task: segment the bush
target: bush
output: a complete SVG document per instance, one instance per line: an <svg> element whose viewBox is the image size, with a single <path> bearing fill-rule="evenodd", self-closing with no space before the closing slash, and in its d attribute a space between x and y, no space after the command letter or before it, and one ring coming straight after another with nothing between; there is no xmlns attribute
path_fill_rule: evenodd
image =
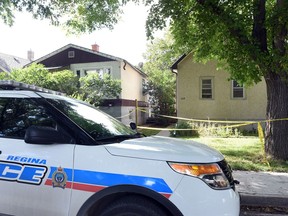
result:
<svg viewBox="0 0 288 216"><path fill-rule="evenodd" d="M171 135L174 136L181 136L200 137L198 136L205 137L220 137L224 138L233 137L238 137L242 136L241 132L236 128L232 128L227 125L224 125L212 123L205 123L185 122L180 122L176 125L176 129L192 129L190 130L182 130L184 131L179 130L171 131Z"/></svg>
<svg viewBox="0 0 288 216"><path fill-rule="evenodd" d="M230 125L224 125L212 123L200 123L198 127L198 131L200 135L201 136L220 137L224 138L233 137L238 137L242 136L241 133L238 128L233 128L228 126Z"/></svg>
<svg viewBox="0 0 288 216"><path fill-rule="evenodd" d="M170 136L179 137L177 136L186 137L198 137L199 135L198 130L193 127L193 125L192 125L188 122L178 122L180 123L176 124L176 129L192 129L190 130L178 130L172 131L170 132Z"/></svg>

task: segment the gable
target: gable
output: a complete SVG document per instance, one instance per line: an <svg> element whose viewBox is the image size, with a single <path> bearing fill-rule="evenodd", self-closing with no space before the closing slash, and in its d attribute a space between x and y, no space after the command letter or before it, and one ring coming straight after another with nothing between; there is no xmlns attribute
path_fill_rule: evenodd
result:
<svg viewBox="0 0 288 216"><path fill-rule="evenodd" d="M243 88L243 97L235 97L234 94L235 87L232 80L229 80L230 74L225 70L217 69L217 61L209 61L204 64L194 62L191 54L189 54L177 64L177 114L179 117L200 119L243 120L260 120L265 118L266 104L267 99L266 92L266 85L264 81L258 83L252 86L246 87Z"/></svg>
<svg viewBox="0 0 288 216"><path fill-rule="evenodd" d="M114 61L116 60L105 56L99 55L96 53L84 51L85 50L74 48L76 47L68 47L68 48L61 51L42 60L36 62L42 64L47 67L64 67L73 64L82 63L101 62ZM72 54L70 53L74 53L74 55Z"/></svg>
<svg viewBox="0 0 288 216"><path fill-rule="evenodd" d="M125 60L114 56L103 53L98 51L94 51L90 49L79 46L73 44L69 44L57 50L40 58L34 61L36 63L43 64L47 68L52 68L56 69L61 68L66 68L71 69L71 65L83 65L87 64L86 66L94 64L93 66L95 69L95 64L109 62L110 66L112 62L124 62L124 65L130 65L134 71L140 74L144 77L146 77L145 73L139 69L135 67ZM29 66L32 62L26 65L24 66ZM84 68L80 68L81 71ZM125 70L125 66L123 69ZM76 74L77 72L74 70Z"/></svg>

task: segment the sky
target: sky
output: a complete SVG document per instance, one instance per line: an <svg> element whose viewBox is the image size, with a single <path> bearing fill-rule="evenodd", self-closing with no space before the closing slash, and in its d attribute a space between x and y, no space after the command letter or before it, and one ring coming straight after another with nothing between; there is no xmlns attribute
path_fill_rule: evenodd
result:
<svg viewBox="0 0 288 216"><path fill-rule="evenodd" d="M143 54L146 50L146 46L148 43L146 39L145 23L148 13L146 7L130 4L124 8L124 13L121 19L117 25L115 25L114 30L110 30L106 29L98 30L90 34L86 33L78 36L72 35L67 35L65 31L60 27L51 26L47 20L34 20L31 15L27 13L15 13L15 21L12 27L4 24L2 20L0 20L0 53L8 54L27 59L27 54L28 50L34 51L34 58L35 60L70 43L87 48L91 48L91 45L95 43L99 45L99 51L111 55L122 58L135 65L144 61Z"/></svg>

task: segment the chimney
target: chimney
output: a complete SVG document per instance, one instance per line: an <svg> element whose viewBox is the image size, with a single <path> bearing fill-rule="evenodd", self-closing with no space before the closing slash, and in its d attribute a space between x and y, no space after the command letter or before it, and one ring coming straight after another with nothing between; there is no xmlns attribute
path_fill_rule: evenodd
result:
<svg viewBox="0 0 288 216"><path fill-rule="evenodd" d="M34 59L34 52L30 49L27 53L27 57L29 61L33 61Z"/></svg>
<svg viewBox="0 0 288 216"><path fill-rule="evenodd" d="M99 45L95 43L93 44L92 45L92 51L97 52L99 52Z"/></svg>

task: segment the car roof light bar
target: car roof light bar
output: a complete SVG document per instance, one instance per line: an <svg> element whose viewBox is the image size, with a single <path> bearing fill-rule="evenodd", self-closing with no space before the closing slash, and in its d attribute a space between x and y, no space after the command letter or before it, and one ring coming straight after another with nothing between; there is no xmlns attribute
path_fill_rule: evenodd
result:
<svg viewBox="0 0 288 216"><path fill-rule="evenodd" d="M44 88L37 86L24 83L20 82L18 82L11 80L0 80L0 89L7 90L28 90L37 92L41 92L53 94L60 95L66 95L63 93L59 92Z"/></svg>

